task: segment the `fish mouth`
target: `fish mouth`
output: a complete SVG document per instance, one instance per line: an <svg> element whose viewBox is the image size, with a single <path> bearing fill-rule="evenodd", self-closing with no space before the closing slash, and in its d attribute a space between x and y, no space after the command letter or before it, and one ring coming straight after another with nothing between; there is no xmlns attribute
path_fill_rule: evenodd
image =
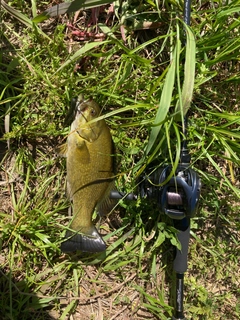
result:
<svg viewBox="0 0 240 320"><path fill-rule="evenodd" d="M81 106L87 101L85 100L84 99L83 95L81 95L76 99L75 106L75 116L76 118L79 114L80 112L81 114Z"/></svg>
<svg viewBox="0 0 240 320"><path fill-rule="evenodd" d="M76 110L76 118L81 117L85 120L85 124L89 122L87 118L84 113L89 107L83 102L79 104ZM77 132L79 133L78 130Z"/></svg>
<svg viewBox="0 0 240 320"><path fill-rule="evenodd" d="M98 126L95 122L90 124L88 123L90 122L98 116L98 110L96 104L97 103L94 103L92 99L86 101L82 99L77 101L76 107L76 111L75 120L79 121L80 119L79 126L74 127L77 134L86 141L91 142L95 141L98 137L99 133L97 128Z"/></svg>

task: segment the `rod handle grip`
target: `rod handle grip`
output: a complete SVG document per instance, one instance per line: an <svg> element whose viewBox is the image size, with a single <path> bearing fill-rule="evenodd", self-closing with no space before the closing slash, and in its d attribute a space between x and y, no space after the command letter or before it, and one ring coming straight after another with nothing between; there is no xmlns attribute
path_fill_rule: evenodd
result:
<svg viewBox="0 0 240 320"><path fill-rule="evenodd" d="M177 235L178 239L181 244L181 250L177 249L176 250L176 255L173 264L173 268L176 273L183 273L187 271L188 257L188 251L190 235L190 225L188 225L188 227L184 230L179 230L178 234Z"/></svg>

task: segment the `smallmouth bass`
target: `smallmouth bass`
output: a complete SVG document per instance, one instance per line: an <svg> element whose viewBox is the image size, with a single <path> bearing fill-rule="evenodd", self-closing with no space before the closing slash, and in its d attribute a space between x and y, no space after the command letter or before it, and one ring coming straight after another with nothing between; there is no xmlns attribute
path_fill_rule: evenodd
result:
<svg viewBox="0 0 240 320"><path fill-rule="evenodd" d="M90 124L87 123L100 115L100 108L98 104L92 100L84 101L80 98L76 101L75 114L75 118L71 125L71 129L67 141L63 155L66 155L67 175L67 192L72 204L73 219L70 225L70 230L66 232L66 240L62 244L61 249L64 253L78 250L86 252L100 252L106 250L106 245L92 222L92 215L95 209L103 200L114 184L113 179L113 143L109 128L104 119Z"/></svg>

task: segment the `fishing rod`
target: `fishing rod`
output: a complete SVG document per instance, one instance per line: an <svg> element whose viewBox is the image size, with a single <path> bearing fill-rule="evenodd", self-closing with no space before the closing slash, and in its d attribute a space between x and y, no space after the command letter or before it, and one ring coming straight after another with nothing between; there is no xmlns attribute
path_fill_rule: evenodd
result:
<svg viewBox="0 0 240 320"><path fill-rule="evenodd" d="M188 251L190 235L190 220L195 214L197 210L200 196L201 184L200 179L196 171L190 167L191 157L188 150L187 135L187 124L188 116L187 113L184 117L183 130L183 139L181 144L180 161L171 179L166 182L172 171L172 165L158 168L153 174L146 175L140 184L139 189L140 196L144 198L157 200L161 212L165 214L173 220L173 224L177 231L177 236L178 240L181 245L181 249L176 249L175 257L173 263L173 269L175 273L176 282L175 287L175 300L174 313L171 320L185 320L183 304L184 298L184 274L187 270L188 258ZM184 0L184 21L186 25L190 25L191 7L191 0ZM123 198L127 200L134 200L137 196L133 194L122 194L117 191L111 191L111 198L119 199Z"/></svg>
<svg viewBox="0 0 240 320"><path fill-rule="evenodd" d="M181 250L177 249L176 250L175 258L173 262L173 269L176 274L175 297L174 315L172 316L172 320L186 320L184 313L184 275L187 270L188 260L188 253L190 234L190 218L194 216L196 212L200 196L201 183L198 175L193 169L189 168L191 159L191 157L188 151L187 140L187 126L188 114L186 114L184 118L183 131L183 137L181 153L180 158L180 163L177 170L182 166L188 170L188 172L191 176L190 181L186 180L186 182L195 188L188 189L189 194L188 194L187 198L190 202L185 209L189 209L189 211L185 210L185 217L181 220L173 220L175 228L178 230L178 240L181 245ZM191 0L184 0L184 21L188 26L190 25L191 7ZM184 36L186 37L186 31ZM178 181L177 185L178 187L179 183ZM186 44L186 39L185 40L185 46Z"/></svg>
<svg viewBox="0 0 240 320"><path fill-rule="evenodd" d="M196 171L190 168L190 156L187 149L187 141L183 140L182 144L180 161L173 176L168 182L164 184L171 173L172 169L171 164L161 168L159 168L152 174L145 176L139 186L139 193L141 198L156 200L161 212L165 214L172 219L177 232L177 236L178 240L181 245L181 249L176 249L175 257L173 263L173 269L175 273L176 280L175 289L175 298L174 315L172 316L172 320L186 320L183 309L184 293L184 274L187 270L187 262L190 233L190 220L196 213L198 206L200 195L201 184L200 179ZM124 197L125 200L136 200L137 196L132 193L128 194L124 194L114 190L111 193L110 197L116 199L120 199Z"/></svg>

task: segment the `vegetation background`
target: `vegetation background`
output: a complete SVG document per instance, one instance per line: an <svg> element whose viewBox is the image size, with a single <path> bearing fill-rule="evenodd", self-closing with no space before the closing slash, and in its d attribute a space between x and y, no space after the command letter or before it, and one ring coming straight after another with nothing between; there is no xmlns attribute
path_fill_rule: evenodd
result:
<svg viewBox="0 0 240 320"><path fill-rule="evenodd" d="M203 186L198 214L191 222L191 240L185 290L185 310L188 319L240 319L239 288L240 219L239 212L240 94L239 50L240 46L240 0L192 1L191 27L194 37L188 40L191 51L185 51L183 28L183 1L165 1L143 0L116 1L108 5L103 1L85 1L89 5L97 3L103 7L83 10L49 18L38 24L32 24L31 19L61 1L0 0L0 45L0 118L1 142L0 201L0 267L0 319L113 319L170 319L172 314L172 291L174 284L171 265L174 248L177 244L172 221L160 214L156 206L145 199L129 202L122 200L108 217L96 221L108 245L106 254L91 255L83 254L68 255L61 253L60 246L68 220L67 211L69 204L65 194L65 161L56 154L57 147L65 141L70 128L65 123L71 99L81 93L98 101L110 127L115 145L118 168L117 187L124 192L132 191L147 164L160 166L167 163L177 163L182 122L176 119L176 106L181 105L182 85L184 77L184 60L190 61L190 66L196 66L194 85L194 92L189 117L189 144L193 167L201 177ZM196 44L196 58L193 52Z"/></svg>

